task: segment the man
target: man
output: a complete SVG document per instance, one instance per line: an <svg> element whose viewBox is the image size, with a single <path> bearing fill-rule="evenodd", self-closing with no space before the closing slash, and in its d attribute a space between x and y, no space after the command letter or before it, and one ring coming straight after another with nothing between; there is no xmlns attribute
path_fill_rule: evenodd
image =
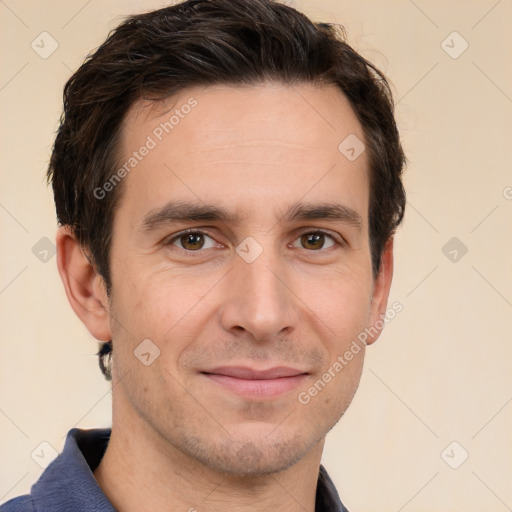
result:
<svg viewBox="0 0 512 512"><path fill-rule="evenodd" d="M100 368L112 383L113 407L112 429L70 430L63 451L27 494L4 504L1 511L104 511L223 510L346 511L320 460L326 434L339 421L354 396L360 378L366 345L375 342L382 329L392 277L394 233L403 216L405 196L401 180L404 158L393 115L391 95L384 76L348 46L339 27L313 23L292 8L267 0L192 0L125 20L67 82L64 95L64 111L49 166L60 227L57 235L58 267L72 308L95 338L101 341Z"/></svg>

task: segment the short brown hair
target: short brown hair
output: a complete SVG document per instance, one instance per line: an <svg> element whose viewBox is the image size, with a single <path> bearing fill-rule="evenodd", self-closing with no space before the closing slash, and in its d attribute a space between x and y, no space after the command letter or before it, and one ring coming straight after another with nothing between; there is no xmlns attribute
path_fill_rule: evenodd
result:
<svg viewBox="0 0 512 512"><path fill-rule="evenodd" d="M373 275L378 275L383 248L402 220L405 206L405 194L401 179L405 159L394 117L392 96L388 82L382 73L347 44L343 28L338 25L314 22L296 10L272 0L188 0L178 4L128 18L110 33L106 41L92 53L66 83L64 91L64 110L53 148L47 176L53 187L58 220L61 225L69 225L82 246L88 249L96 270L103 276L108 294L111 288L109 257L114 210L122 192L122 182L101 200L93 193L116 173L116 155L123 119L130 107L139 99L162 100L190 86L215 84L246 85L275 81L287 84L308 83L337 85L349 101L363 128L369 159L370 186L369 231ZM101 358L109 354L110 343L99 351L101 372L109 379L110 375Z"/></svg>

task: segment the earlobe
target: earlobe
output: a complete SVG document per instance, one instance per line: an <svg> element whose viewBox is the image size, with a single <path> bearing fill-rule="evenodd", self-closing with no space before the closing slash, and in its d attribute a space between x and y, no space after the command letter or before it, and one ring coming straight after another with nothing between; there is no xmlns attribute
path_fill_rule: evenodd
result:
<svg viewBox="0 0 512 512"><path fill-rule="evenodd" d="M369 335L366 343L369 345L375 342L380 335L384 326L383 318L385 317L390 288L393 274L393 237L389 237L381 256L381 263L379 273L375 280L372 299L370 316Z"/></svg>
<svg viewBox="0 0 512 512"><path fill-rule="evenodd" d="M108 299L102 277L98 274L72 232L69 226L59 227L56 238L57 252L57 262L59 273L63 282L68 300L72 308L93 336L100 341L107 341L111 339Z"/></svg>

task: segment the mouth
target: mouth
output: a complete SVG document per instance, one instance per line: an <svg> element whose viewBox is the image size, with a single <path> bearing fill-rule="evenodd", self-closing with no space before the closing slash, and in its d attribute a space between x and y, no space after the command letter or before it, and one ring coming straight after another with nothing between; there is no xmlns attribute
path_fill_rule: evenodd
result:
<svg viewBox="0 0 512 512"><path fill-rule="evenodd" d="M253 369L248 367L241 367L219 367L211 370L200 372L207 378L214 383L236 394L245 398L254 399L274 398L289 392L302 384L308 373L298 369L283 366L262 370Z"/></svg>

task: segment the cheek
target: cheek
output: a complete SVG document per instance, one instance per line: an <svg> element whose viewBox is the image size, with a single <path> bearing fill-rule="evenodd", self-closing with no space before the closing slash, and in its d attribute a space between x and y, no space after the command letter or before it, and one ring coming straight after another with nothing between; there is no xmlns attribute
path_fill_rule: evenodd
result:
<svg viewBox="0 0 512 512"><path fill-rule="evenodd" d="M297 396L299 410L304 418L316 418L317 422L309 422L306 427L314 431L324 433L330 430L344 414L352 401L357 390L361 375L364 357L364 348L351 357L350 361L344 360L342 355L339 360L333 361L312 381L308 387L301 390Z"/></svg>
<svg viewBox="0 0 512 512"><path fill-rule="evenodd" d="M120 283L116 304L116 314L122 323L123 328L117 331L123 339L130 338L129 345L138 345L143 339L150 339L161 351L161 360L166 359L166 367L176 360L181 352L195 339L209 313L210 296L208 295L218 278L212 272L208 276L198 275L191 272L184 274L175 269L164 268L147 274L126 272L132 279L126 279Z"/></svg>
<svg viewBox="0 0 512 512"><path fill-rule="evenodd" d="M169 330L182 317L186 314L187 306L190 301L190 289L181 282L179 276L174 275L173 271L169 269L165 271L155 271L145 275L136 272L132 269L126 269L126 278L120 282L117 305L122 315L135 327L139 334L147 335L160 336L164 330Z"/></svg>
<svg viewBox="0 0 512 512"><path fill-rule="evenodd" d="M358 337L368 324L371 302L372 282L365 273L353 273L348 276L333 282L322 299L324 320L329 326L331 331L327 347L329 356L327 364L318 376L318 380L313 384L314 389L310 389L311 397L316 396L314 400L319 413L323 412L331 418L339 417L343 414L350 403L357 389L360 379L364 361L365 345L359 341Z"/></svg>
<svg viewBox="0 0 512 512"><path fill-rule="evenodd" d="M317 292L308 294L308 304L311 308L323 322L332 336L332 344L342 351L344 345L366 327L370 313L372 286L371 280L366 275L358 274L351 274L350 277L346 275L324 282Z"/></svg>

